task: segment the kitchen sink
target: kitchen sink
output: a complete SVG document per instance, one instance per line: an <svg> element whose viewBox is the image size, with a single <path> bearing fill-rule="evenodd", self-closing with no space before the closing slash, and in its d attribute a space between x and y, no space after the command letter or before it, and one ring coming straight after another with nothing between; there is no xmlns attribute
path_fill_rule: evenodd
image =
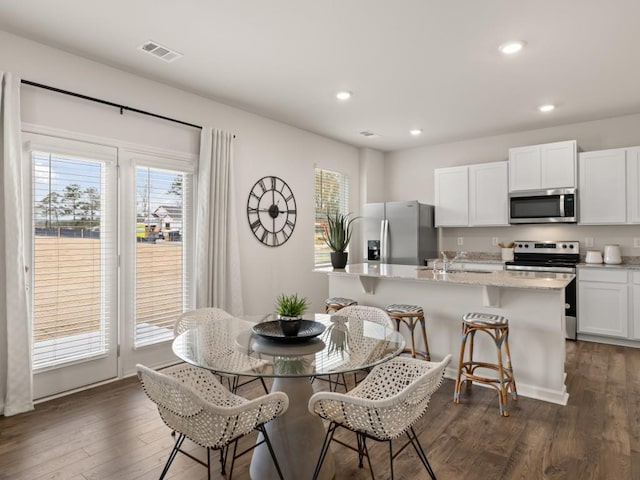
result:
<svg viewBox="0 0 640 480"><path fill-rule="evenodd" d="M493 271L487 270L465 269L452 269L447 271L447 273L467 273L488 274L493 273ZM429 267L418 267L417 270L422 271L433 271L433 268ZM437 273L441 273L442 272L438 270L434 271Z"/></svg>

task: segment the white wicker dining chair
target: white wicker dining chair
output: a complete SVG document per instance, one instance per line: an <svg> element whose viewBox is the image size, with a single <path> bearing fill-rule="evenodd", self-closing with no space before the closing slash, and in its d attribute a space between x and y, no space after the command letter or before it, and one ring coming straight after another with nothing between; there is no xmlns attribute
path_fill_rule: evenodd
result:
<svg viewBox="0 0 640 480"><path fill-rule="evenodd" d="M332 392L318 392L311 397L309 403L309 411L330 422L314 473L314 480L318 477L331 441L334 441L358 453L359 467L363 466L363 457L367 457L372 479L374 475L366 444L366 438L389 443L390 479L394 479L393 460L411 443L432 479L436 478L415 432L412 426L426 413L431 396L441 385L445 368L451 360L451 353L439 363L404 357L397 357L373 368L369 375L356 387L345 394ZM357 448L333 437L338 426L352 431L356 434ZM392 441L405 434L409 440L394 453Z"/></svg>
<svg viewBox="0 0 640 480"><path fill-rule="evenodd" d="M395 330L395 325L387 313L383 310L377 307L361 305L353 305L342 308L331 316L344 317L348 317L352 319L364 321L369 321L377 323L392 330ZM345 375L342 373L334 375L328 375L327 378L317 377L317 379L328 381L330 391L337 391L338 386L342 386L347 392L348 386ZM359 381L357 377L357 372L353 372L354 385L357 385ZM349 325L355 326L356 322L352 321ZM368 373L368 370L358 370L361 372Z"/></svg>
<svg viewBox="0 0 640 480"><path fill-rule="evenodd" d="M248 370L262 366L261 360L249 358L234 349L232 339L226 338L222 329L219 334L213 334L208 336L208 340L216 343L208 345L211 351L210 355L214 355L219 359L224 359L227 364L235 370ZM215 328L215 322L220 322L234 318L230 313L218 308L211 307L191 310L184 312L176 321L174 325L174 337L203 323L208 324L211 328ZM241 376L222 373L217 373L221 381L225 381L232 392L237 393L238 388L254 381L260 381L266 394L270 393L262 377L253 377L241 383ZM247 365L240 365L242 363Z"/></svg>
<svg viewBox="0 0 640 480"><path fill-rule="evenodd" d="M282 392L276 392L249 400L232 393L220 383L217 378L205 370L191 365L181 364L158 372L141 365L137 365L138 376L146 394L156 404L161 417L165 424L178 433L178 437L160 477L163 480L178 452L182 453L203 465L207 466L209 480L211 479L211 467L210 450L220 450L221 473L224 475L229 445L234 444L229 480L231 480L236 458L249 451L259 444L266 443L281 479L283 477L264 424L285 413L289 403L287 395ZM252 432L256 429L263 434L263 440L237 455L237 443L240 438ZM207 449L207 463L200 460L180 448L186 438Z"/></svg>

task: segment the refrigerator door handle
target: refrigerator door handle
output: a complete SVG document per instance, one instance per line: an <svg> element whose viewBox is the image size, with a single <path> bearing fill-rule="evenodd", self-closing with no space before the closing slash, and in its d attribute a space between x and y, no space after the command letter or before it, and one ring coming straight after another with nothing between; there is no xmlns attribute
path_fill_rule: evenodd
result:
<svg viewBox="0 0 640 480"><path fill-rule="evenodd" d="M380 253L381 263L388 263L388 257L389 253L388 246L388 220L381 220L381 229L380 233L381 245L381 251Z"/></svg>

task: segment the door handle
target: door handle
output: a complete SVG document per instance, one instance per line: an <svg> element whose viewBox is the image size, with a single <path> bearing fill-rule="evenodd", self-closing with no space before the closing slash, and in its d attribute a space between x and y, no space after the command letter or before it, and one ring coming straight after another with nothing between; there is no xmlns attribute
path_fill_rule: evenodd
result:
<svg viewBox="0 0 640 480"><path fill-rule="evenodd" d="M380 234L381 242L381 263L388 263L388 254L389 256L388 247L388 220L381 220L381 230Z"/></svg>

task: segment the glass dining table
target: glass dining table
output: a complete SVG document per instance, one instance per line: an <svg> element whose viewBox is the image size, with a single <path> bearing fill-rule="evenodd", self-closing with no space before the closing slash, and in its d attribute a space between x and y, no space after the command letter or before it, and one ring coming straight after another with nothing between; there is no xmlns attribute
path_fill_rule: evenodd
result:
<svg viewBox="0 0 640 480"><path fill-rule="evenodd" d="M289 396L289 407L286 413L265 425L285 479L307 479L312 477L326 431L321 419L308 411L308 402L315 389L309 378L348 373L371 367L389 360L402 352L405 346L405 339L389 325L342 316L338 313L333 315L317 314L305 318L297 335L289 337L283 335L277 320L254 321L237 318L202 323L176 337L173 343L173 351L183 361L220 374L273 378L272 391L283 391ZM267 448L263 443L255 449L251 461L250 474L252 479L275 479L279 478ZM335 472L332 460L328 455L320 475L321 480L334 478Z"/></svg>

